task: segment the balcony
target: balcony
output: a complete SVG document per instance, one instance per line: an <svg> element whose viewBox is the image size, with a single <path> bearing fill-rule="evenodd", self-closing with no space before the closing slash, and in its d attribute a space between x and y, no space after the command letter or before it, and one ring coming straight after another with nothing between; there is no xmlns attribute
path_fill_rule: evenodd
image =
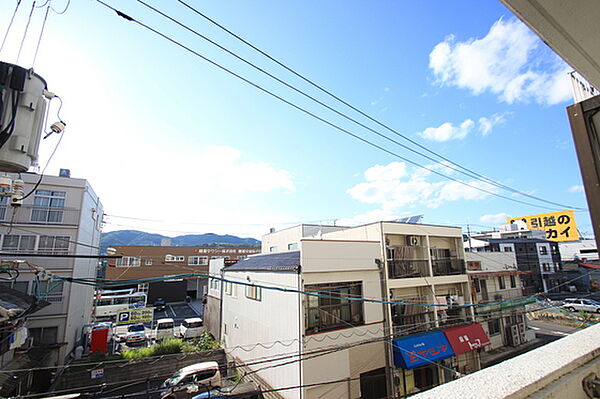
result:
<svg viewBox="0 0 600 399"><path fill-rule="evenodd" d="M428 260L424 259L411 260L401 259L388 260L388 277L391 279L418 277L426 277L430 276L429 269Z"/></svg>
<svg viewBox="0 0 600 399"><path fill-rule="evenodd" d="M437 259L432 261L433 272L434 276L442 276L451 275L466 274L465 261L461 259L450 258L446 258L444 259Z"/></svg>
<svg viewBox="0 0 600 399"><path fill-rule="evenodd" d="M397 315L392 316L393 326L393 331L394 337L409 335L436 329L436 324L433 312L425 312L425 313Z"/></svg>

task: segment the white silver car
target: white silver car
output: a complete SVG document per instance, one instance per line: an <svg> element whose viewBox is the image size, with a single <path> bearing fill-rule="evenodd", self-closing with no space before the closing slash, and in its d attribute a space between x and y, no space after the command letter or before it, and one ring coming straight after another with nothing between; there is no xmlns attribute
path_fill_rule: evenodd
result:
<svg viewBox="0 0 600 399"><path fill-rule="evenodd" d="M564 304L561 307L569 311L582 311L587 312L600 313L600 302L590 299L569 298L564 300Z"/></svg>

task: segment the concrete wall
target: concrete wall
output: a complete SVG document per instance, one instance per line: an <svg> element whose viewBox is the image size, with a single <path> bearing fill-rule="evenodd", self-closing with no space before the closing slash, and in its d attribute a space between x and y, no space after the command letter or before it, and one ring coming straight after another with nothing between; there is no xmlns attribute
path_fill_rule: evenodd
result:
<svg viewBox="0 0 600 399"><path fill-rule="evenodd" d="M277 252L284 252L295 249L289 246L292 245L297 245L297 249L299 248L301 239L304 238L317 238L327 233L344 229L346 227L334 226L330 226L306 224L302 224L285 229L266 234L262 238L262 253Z"/></svg>
<svg viewBox="0 0 600 399"><path fill-rule="evenodd" d="M595 240L581 240L573 242L560 242L559 247L562 261L574 260L576 256L580 259L586 258L588 260L598 260L599 258L597 247Z"/></svg>

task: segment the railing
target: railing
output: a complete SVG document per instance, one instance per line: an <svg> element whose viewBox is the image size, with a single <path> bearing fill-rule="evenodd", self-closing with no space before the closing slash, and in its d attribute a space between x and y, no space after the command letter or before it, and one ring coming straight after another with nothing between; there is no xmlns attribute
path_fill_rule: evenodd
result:
<svg viewBox="0 0 600 399"><path fill-rule="evenodd" d="M394 259L392 260L388 260L388 277L391 279L400 278L421 277L425 277L430 276L428 262L428 260L421 259L417 260Z"/></svg>
<svg viewBox="0 0 600 399"><path fill-rule="evenodd" d="M432 261L433 271L434 276L454 275L459 274L466 274L465 262L461 259L456 259L448 258L446 259L438 259Z"/></svg>
<svg viewBox="0 0 600 399"><path fill-rule="evenodd" d="M409 315L396 315L392 316L393 326L394 337L408 335L431 330L436 328L435 320L433 312L422 313Z"/></svg>

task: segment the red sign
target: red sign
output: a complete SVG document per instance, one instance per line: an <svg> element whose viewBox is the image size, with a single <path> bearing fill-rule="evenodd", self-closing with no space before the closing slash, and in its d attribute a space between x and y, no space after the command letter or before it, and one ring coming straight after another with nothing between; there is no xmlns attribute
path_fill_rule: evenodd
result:
<svg viewBox="0 0 600 399"><path fill-rule="evenodd" d="M107 353L108 341L108 337L109 329L93 329L91 335L91 340L90 351L93 352Z"/></svg>
<svg viewBox="0 0 600 399"><path fill-rule="evenodd" d="M488 345L491 343L488 337L480 324L470 324L472 325L456 327L444 330L443 331L447 338L456 355L464 353L478 349Z"/></svg>

